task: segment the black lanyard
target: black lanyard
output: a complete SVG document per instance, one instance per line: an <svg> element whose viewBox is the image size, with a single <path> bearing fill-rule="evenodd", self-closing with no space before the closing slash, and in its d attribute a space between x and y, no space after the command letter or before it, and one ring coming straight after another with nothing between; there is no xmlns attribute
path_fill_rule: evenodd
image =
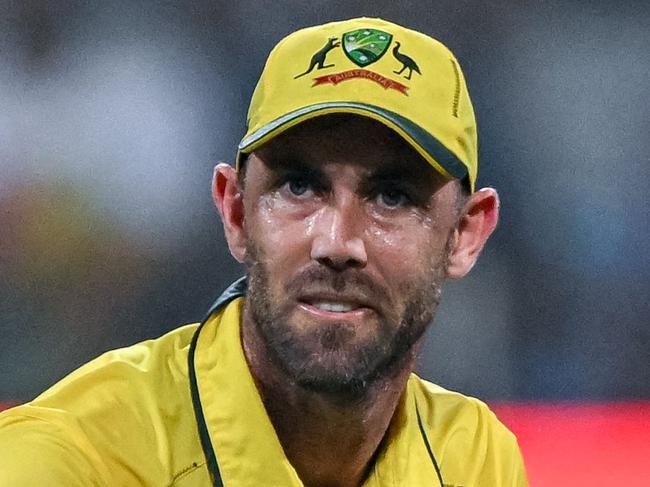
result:
<svg viewBox="0 0 650 487"><path fill-rule="evenodd" d="M212 314L226 306L231 301L245 294L247 287L246 277L242 277L236 281L228 288L219 297L211 307L194 334L191 343L188 355L188 362L189 378L191 394L200 440L205 456L210 476L214 487L223 487L217 459L212 445L201 405L201 401L198 388L194 360L198 338L203 327Z"/></svg>
<svg viewBox="0 0 650 487"><path fill-rule="evenodd" d="M211 307L193 336L188 355L189 378L191 394L200 440L205 456L213 487L224 487L222 481L216 456L210 438L202 408L197 382L194 360L198 338L203 327L209 318L216 312L222 309L234 299L245 295L247 288L246 276L236 281L223 292ZM422 422L418 407L415 403L418 425L428 453L433 465L441 487L444 487L441 471L435 457Z"/></svg>

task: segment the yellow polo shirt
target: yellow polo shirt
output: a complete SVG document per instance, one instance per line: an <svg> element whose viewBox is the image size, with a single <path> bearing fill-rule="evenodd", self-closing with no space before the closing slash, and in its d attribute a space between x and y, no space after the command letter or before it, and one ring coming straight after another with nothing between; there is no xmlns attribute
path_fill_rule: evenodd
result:
<svg viewBox="0 0 650 487"><path fill-rule="evenodd" d="M187 325L156 339L106 353L77 370L31 402L0 413L0 485L18 487L40 485L55 486L260 487L300 487L304 486L284 453L251 376L240 341L241 296L236 298L211 315L204 325ZM521 455L514 437L497 419L484 403L443 389L412 374L379 455L363 487L416 486L527 486Z"/></svg>

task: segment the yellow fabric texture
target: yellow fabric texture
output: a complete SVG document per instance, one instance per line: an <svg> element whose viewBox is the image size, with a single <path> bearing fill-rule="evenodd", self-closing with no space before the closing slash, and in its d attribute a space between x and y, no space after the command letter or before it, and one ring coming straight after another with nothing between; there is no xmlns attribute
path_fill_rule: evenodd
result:
<svg viewBox="0 0 650 487"><path fill-rule="evenodd" d="M460 64L450 50L440 42L426 35L378 18L358 18L301 29L291 34L279 42L270 54L252 97L248 113L248 129L239 146L240 153L249 153L271 138L297 123L327 113L354 113L376 119L399 133L432 165L445 176L449 176L442 163L409 133L381 113L394 113L404 118L440 143L467 168L472 189L475 185L478 169L478 147L475 115ZM350 52L369 52L363 49L377 49L377 44L363 44L364 31L377 40L383 32L387 47L376 59L366 65L355 63ZM358 104L375 107L379 111L371 112L344 104ZM400 69L412 63L417 67L417 71L407 71L400 73ZM323 63L314 65L316 58Z"/></svg>
<svg viewBox="0 0 650 487"><path fill-rule="evenodd" d="M189 346L198 325L187 325L157 339L107 353L78 369L32 402L0 413L0 486L154 486L207 487L212 485L200 441L190 393L187 362ZM408 486L440 486L417 421L416 404L446 486L527 486L523 465L516 440L481 401L442 389L412 374L381 451L363 487ZM208 320L198 338L194 362L201 405L225 487L300 487L304 486L284 454L249 371L240 342L241 297Z"/></svg>

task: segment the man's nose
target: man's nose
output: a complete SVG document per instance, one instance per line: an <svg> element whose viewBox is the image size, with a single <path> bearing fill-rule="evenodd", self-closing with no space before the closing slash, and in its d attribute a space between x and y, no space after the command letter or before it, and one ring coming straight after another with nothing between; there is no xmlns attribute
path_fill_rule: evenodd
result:
<svg viewBox="0 0 650 487"><path fill-rule="evenodd" d="M311 258L332 269L341 271L351 267L362 268L367 265L367 255L364 241L358 214L352 204L344 203L322 208L314 222L311 252Z"/></svg>

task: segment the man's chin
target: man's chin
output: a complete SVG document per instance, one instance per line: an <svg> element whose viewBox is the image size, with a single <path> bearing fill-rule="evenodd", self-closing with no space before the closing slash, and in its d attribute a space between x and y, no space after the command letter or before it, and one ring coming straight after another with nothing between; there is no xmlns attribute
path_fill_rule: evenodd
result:
<svg viewBox="0 0 650 487"><path fill-rule="evenodd" d="M336 376L330 373L328 376L319 376L317 377L308 375L300 376L296 379L296 385L305 391L311 393L334 399L338 402L357 402L368 396L371 389L371 383L360 378L354 377L346 377Z"/></svg>
<svg viewBox="0 0 650 487"><path fill-rule="evenodd" d="M317 350L302 350L307 353L298 361L294 355L293 360L285 361L283 367L295 384L305 391L338 399L358 400L368 393L379 374L376 356L372 359L359 350L331 349L323 349L317 346Z"/></svg>
<svg viewBox="0 0 650 487"><path fill-rule="evenodd" d="M354 337L350 330L349 342L345 342L345 333L341 328L334 335L326 333L321 335L318 340L307 343L295 339L282 350L275 350L276 359L280 361L280 365L292 382L306 391L340 399L348 398L352 400L360 399L371 390L373 385L391 372L395 359L385 346L381 346L378 342L352 344Z"/></svg>

